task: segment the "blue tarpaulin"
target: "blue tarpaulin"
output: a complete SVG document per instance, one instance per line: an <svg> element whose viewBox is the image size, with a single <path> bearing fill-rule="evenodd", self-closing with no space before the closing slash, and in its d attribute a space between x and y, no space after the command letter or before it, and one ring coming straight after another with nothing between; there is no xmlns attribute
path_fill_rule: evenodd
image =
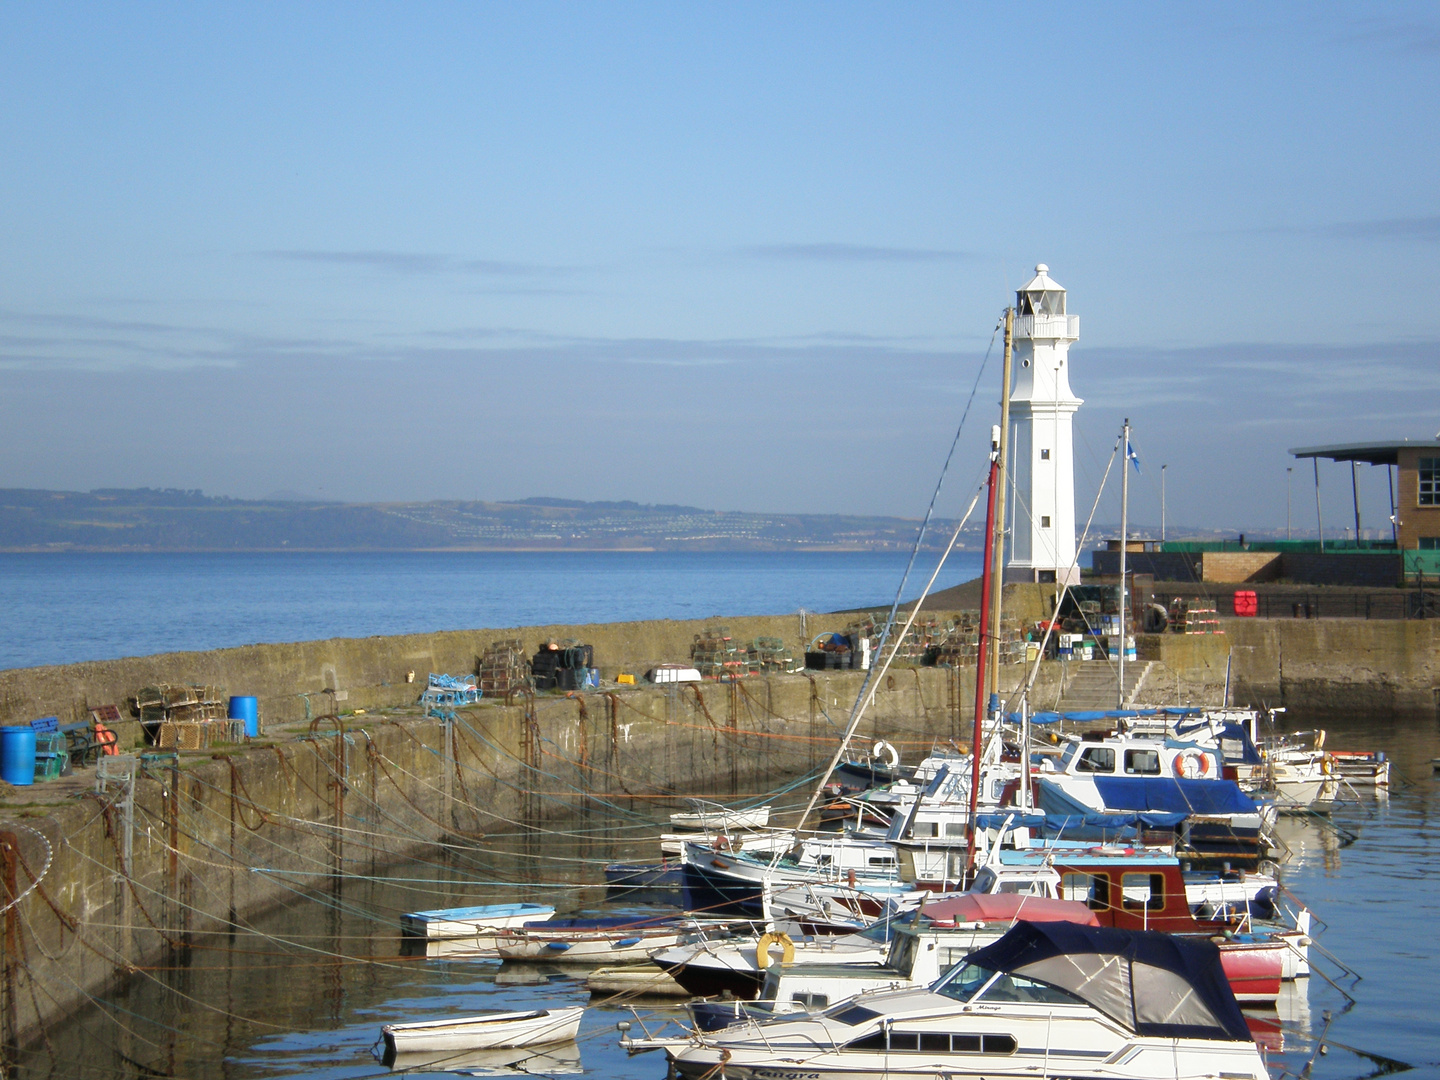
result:
<svg viewBox="0 0 1440 1080"><path fill-rule="evenodd" d="M1253 814L1257 812L1256 806L1233 781L1172 778L1165 777L1095 776L1094 781L1098 793L1107 810L1159 811L1171 813L1208 815Z"/></svg>

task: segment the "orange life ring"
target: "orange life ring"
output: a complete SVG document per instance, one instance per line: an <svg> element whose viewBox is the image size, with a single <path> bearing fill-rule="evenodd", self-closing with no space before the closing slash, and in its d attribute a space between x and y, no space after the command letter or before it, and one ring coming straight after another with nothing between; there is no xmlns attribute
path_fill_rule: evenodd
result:
<svg viewBox="0 0 1440 1080"><path fill-rule="evenodd" d="M1187 750L1177 755L1174 764L1176 773L1183 778L1192 779L1204 778L1209 774L1211 766L1210 755L1200 750Z"/></svg>

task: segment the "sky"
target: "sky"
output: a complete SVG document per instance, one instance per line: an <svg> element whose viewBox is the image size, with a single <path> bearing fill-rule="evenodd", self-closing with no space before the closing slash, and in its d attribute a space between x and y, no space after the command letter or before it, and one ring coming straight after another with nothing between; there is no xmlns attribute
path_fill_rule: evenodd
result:
<svg viewBox="0 0 1440 1080"><path fill-rule="evenodd" d="M0 4L0 488L180 487L245 498L285 492L342 500L565 498L680 503L715 509L922 515L962 416L966 418L937 509L957 514L974 492L999 395L998 317L1040 261L1066 289L1082 335L1071 351L1071 386L1086 402L1076 417L1077 503L1085 516L1126 415L1143 465L1132 493L1132 520L1159 522L1163 463L1167 521L1211 528L1284 528L1288 466L1296 532L1315 521L1312 472L1287 447L1440 433L1440 9L1433 4L417 4ZM1349 466L1320 466L1327 527L1351 516ZM1384 469L1360 469L1364 525L1382 526L1389 509ZM1118 518L1112 484L1097 517Z"/></svg>

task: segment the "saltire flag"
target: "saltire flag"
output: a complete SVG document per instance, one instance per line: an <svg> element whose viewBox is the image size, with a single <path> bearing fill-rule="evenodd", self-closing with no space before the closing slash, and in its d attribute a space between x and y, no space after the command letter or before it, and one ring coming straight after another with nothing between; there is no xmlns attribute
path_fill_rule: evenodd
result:
<svg viewBox="0 0 1440 1080"><path fill-rule="evenodd" d="M1126 457L1134 467L1138 473L1142 472L1138 455L1127 437L1126 444Z"/></svg>

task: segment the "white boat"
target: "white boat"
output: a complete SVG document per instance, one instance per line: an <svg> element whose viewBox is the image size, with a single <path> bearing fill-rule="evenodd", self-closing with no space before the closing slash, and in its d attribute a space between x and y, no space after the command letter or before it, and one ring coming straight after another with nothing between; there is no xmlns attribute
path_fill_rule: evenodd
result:
<svg viewBox="0 0 1440 1080"><path fill-rule="evenodd" d="M1105 1076L1111 1080L1222 1076L1230 1080L1269 1080L1269 1074L1220 967L1219 952L1209 941L1184 941L1164 934L1057 923L1019 923L999 941L976 953L929 988L865 993L817 1015L746 1023L714 1033L698 1033L685 1042L660 1042L679 1075L695 1080L702 1077L805 1077L811 1080L858 1080L863 1077L939 1077ZM622 1038L621 1046L633 1051L650 1049L645 1040Z"/></svg>
<svg viewBox="0 0 1440 1080"><path fill-rule="evenodd" d="M731 829L760 829L767 826L772 807L768 805L744 809L728 809L719 805L712 806L697 802L697 810L693 812L677 812L669 815L670 822L676 829L719 831Z"/></svg>
<svg viewBox="0 0 1440 1080"><path fill-rule="evenodd" d="M459 1051L400 1053L387 1063L392 1072L408 1073L451 1072L473 1076L570 1075L584 1073L578 1044L572 1041L529 1047Z"/></svg>
<svg viewBox="0 0 1440 1080"><path fill-rule="evenodd" d="M457 1018L388 1025L381 1028L387 1064L399 1054L422 1054L526 1047L574 1041L585 1009L578 1007L511 1012L497 1012Z"/></svg>
<svg viewBox="0 0 1440 1080"><path fill-rule="evenodd" d="M471 937L483 932L548 920L555 914L554 906L529 903L508 903L432 910L408 913L401 916L402 930L405 934L433 940Z"/></svg>
<svg viewBox="0 0 1440 1080"><path fill-rule="evenodd" d="M537 925L502 929L496 935L496 952L505 961L541 961L566 964L603 966L645 960L656 950L677 944L682 936L695 932L694 926L678 920L609 918L605 919L565 919Z"/></svg>
<svg viewBox="0 0 1440 1080"><path fill-rule="evenodd" d="M656 951L649 959L695 996L733 995L738 998L753 999L759 994L770 959L772 946L779 945L784 963L791 965L818 964L843 962L880 963L885 959L893 933L889 920L882 920L855 934L796 938L785 934L742 935L731 938L687 943Z"/></svg>
<svg viewBox="0 0 1440 1080"><path fill-rule="evenodd" d="M790 849L795 843L795 833L790 830L749 830L745 829L723 830L706 829L701 831L668 832L660 834L661 852L665 855L680 855L686 843L706 844L719 850L741 851L756 855L776 854Z"/></svg>
<svg viewBox="0 0 1440 1080"><path fill-rule="evenodd" d="M689 997L690 993L666 972L648 963L597 968L586 977L586 986L592 995L603 994L616 994L675 997Z"/></svg>

